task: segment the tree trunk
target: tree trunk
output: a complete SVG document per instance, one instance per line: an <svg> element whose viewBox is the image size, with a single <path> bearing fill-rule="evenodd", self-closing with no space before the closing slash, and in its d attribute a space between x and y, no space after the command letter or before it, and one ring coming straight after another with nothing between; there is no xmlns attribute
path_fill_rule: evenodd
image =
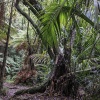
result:
<svg viewBox="0 0 100 100"><path fill-rule="evenodd" d="M55 69L53 74L51 78L51 83L48 87L49 94L50 93L51 93L50 95L58 94L68 96L75 96L77 95L78 85L78 84L75 79L75 75L73 74L69 74L70 72L69 67L70 69L70 62L71 64L70 60L70 56L71 52L70 53L70 48L67 48L65 54L63 55L59 54L56 58L55 65Z"/></svg>
<svg viewBox="0 0 100 100"><path fill-rule="evenodd" d="M4 13L4 4L3 0L1 0L0 3L0 27L4 26L3 25ZM2 63L0 63L0 94L3 87L2 82L3 82L2 73L3 75L2 67ZM1 48L0 47L0 49L1 49Z"/></svg>
<svg viewBox="0 0 100 100"><path fill-rule="evenodd" d="M28 20L27 29L27 37L28 49L28 57L31 55L32 55L32 51L31 48L32 50L31 43L29 35L29 22ZM34 70L34 61L33 63L31 58L28 58L29 59L28 63L31 70ZM30 10L28 10L28 13L30 17Z"/></svg>
<svg viewBox="0 0 100 100"><path fill-rule="evenodd" d="M10 34L11 25L12 17L13 6L13 2L12 1L11 12L9 22L9 24L7 36L6 44L4 52L4 57L3 62L0 66L0 92L2 95L3 84L4 70L5 70L6 60L7 55L8 45Z"/></svg>
<svg viewBox="0 0 100 100"><path fill-rule="evenodd" d="M4 1L2 0L0 0L0 27L3 26L4 18Z"/></svg>

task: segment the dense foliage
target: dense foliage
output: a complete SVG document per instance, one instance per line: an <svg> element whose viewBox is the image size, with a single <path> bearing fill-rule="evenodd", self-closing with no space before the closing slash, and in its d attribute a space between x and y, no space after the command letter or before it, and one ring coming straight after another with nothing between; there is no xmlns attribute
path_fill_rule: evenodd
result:
<svg viewBox="0 0 100 100"><path fill-rule="evenodd" d="M74 74L78 83L84 90L86 95L89 94L88 96L92 98L99 98L100 88L100 39L99 20L100 22L99 13L99 9L97 5L96 4L100 5L99 0L98 2L90 0L35 0L25 0L19 1L21 0L16 0L15 5L13 9L12 24L12 28L10 38L6 64L6 76L10 75L10 77L14 79L16 84L21 83L28 83L32 85L34 84L41 83L49 78L54 68L59 62L60 63L58 56L60 53L64 58L65 56L65 67L67 66L68 70L70 70L70 74ZM7 3L4 5L9 5L6 7L5 16L6 14L5 20L5 24L2 31L2 28L0 28L0 63L2 63L3 57L3 53L1 49L2 47L4 51L4 46L6 39L7 26L9 21L8 17L9 17L8 13L11 3ZM26 74L28 70L29 74ZM32 2L34 1L35 3ZM34 70L35 72L32 71Z"/></svg>

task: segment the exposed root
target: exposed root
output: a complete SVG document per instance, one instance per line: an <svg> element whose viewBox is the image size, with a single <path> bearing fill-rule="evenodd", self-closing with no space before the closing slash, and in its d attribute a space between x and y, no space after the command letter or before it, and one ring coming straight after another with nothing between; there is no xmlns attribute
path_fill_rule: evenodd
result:
<svg viewBox="0 0 100 100"><path fill-rule="evenodd" d="M71 96L76 97L77 95L78 90L79 86L78 82L76 82L75 77L76 76L72 74L67 76L65 75L64 75L60 77L58 78L60 79L56 79L52 80L50 85L49 85L47 90L46 90L49 94L50 95L60 95L69 96L67 97Z"/></svg>
<svg viewBox="0 0 100 100"><path fill-rule="evenodd" d="M41 93L43 93L46 89L46 88L49 84L50 80L47 80L46 82L39 86L28 89L24 90L26 89L18 91L17 91L14 96L19 95L26 93L32 94L40 92Z"/></svg>

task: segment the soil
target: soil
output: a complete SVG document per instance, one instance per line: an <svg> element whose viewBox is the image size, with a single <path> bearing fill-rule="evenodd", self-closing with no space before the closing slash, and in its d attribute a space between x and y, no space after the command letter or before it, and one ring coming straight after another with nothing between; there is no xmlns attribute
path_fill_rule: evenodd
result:
<svg viewBox="0 0 100 100"><path fill-rule="evenodd" d="M23 89L27 89L31 87L19 85L15 85L11 83L6 83L8 82L4 83L4 86L5 92L3 96L0 96L0 100L71 100L73 99L62 96L46 96L48 95L38 93L34 94L25 94L14 97L13 96L15 92Z"/></svg>

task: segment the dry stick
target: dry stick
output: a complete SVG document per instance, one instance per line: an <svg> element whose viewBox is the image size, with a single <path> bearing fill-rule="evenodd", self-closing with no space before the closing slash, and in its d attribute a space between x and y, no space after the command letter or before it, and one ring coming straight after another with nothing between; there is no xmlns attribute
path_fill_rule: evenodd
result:
<svg viewBox="0 0 100 100"><path fill-rule="evenodd" d="M3 88L3 81L4 73L6 62L7 55L8 45L10 34L11 27L12 19L13 6L14 0L12 1L11 10L10 16L8 29L7 36L6 44L4 52L3 65L2 63L0 74L1 78L0 76L0 85L1 89L0 87L1 91Z"/></svg>

